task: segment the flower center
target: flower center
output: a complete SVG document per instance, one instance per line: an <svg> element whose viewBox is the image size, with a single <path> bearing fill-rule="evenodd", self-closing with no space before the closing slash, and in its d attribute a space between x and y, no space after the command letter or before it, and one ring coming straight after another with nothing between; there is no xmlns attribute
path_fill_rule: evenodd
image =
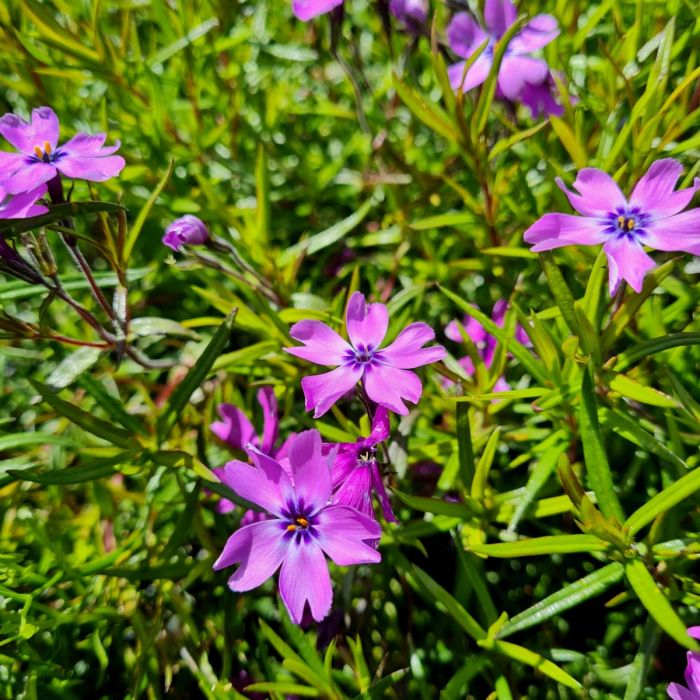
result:
<svg viewBox="0 0 700 700"><path fill-rule="evenodd" d="M370 363L373 357L374 353L371 346L365 346L361 345L355 349L355 361L364 364Z"/></svg>
<svg viewBox="0 0 700 700"><path fill-rule="evenodd" d="M618 229L622 232L629 232L633 230L635 226L635 219L629 216L619 215L617 219L617 225Z"/></svg>
<svg viewBox="0 0 700 700"><path fill-rule="evenodd" d="M289 532L294 532L298 529L305 530L309 527L309 522L307 518L302 516L299 516L295 518L293 523L289 523L285 529Z"/></svg>
<svg viewBox="0 0 700 700"><path fill-rule="evenodd" d="M38 160L48 163L52 161L52 148L49 142L45 140L43 147L38 145L34 146L34 152Z"/></svg>
<svg viewBox="0 0 700 700"><path fill-rule="evenodd" d="M363 447L359 452L356 459L360 462L367 462L375 460L376 448L372 447Z"/></svg>

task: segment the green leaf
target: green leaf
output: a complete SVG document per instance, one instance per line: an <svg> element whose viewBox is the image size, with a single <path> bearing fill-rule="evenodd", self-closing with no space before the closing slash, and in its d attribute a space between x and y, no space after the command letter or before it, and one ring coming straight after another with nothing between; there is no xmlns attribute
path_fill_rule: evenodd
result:
<svg viewBox="0 0 700 700"><path fill-rule="evenodd" d="M567 123L558 117L550 116L549 121L553 130L568 153L574 163L579 170L587 166L588 160L584 146L578 141L574 133Z"/></svg>
<svg viewBox="0 0 700 700"><path fill-rule="evenodd" d="M530 666L565 686L577 690L582 688L581 684L557 665L539 654L535 652L515 644L508 642L496 640L488 640L483 642L479 642L480 646L503 655L511 659Z"/></svg>
<svg viewBox="0 0 700 700"><path fill-rule="evenodd" d="M458 459L459 473L465 490L469 487L473 480L475 472L475 465L471 435L470 420L470 413L469 408L466 404L458 402L456 408L456 422L458 453Z"/></svg>
<svg viewBox="0 0 700 700"><path fill-rule="evenodd" d="M615 370L622 371L641 360L663 351L681 346L700 345L700 333L694 332L678 332L644 341L626 350L615 357L613 366Z"/></svg>
<svg viewBox="0 0 700 700"><path fill-rule="evenodd" d="M50 471L44 470L7 470L15 479L47 485L64 485L81 483L111 476L116 473L115 464L123 463L129 460L129 454L110 459L105 463L101 463L80 467L74 467Z"/></svg>
<svg viewBox="0 0 700 700"><path fill-rule="evenodd" d="M408 506L413 509L418 511L439 514L462 519L466 521L473 517L475 513L470 507L464 504L451 502L435 498L422 497L410 495L394 489L392 493Z"/></svg>
<svg viewBox="0 0 700 700"><path fill-rule="evenodd" d="M97 362L102 352L100 348L85 346L78 349L66 356L56 368L51 373L46 381L47 385L54 390L58 390L67 387Z"/></svg>
<svg viewBox="0 0 700 700"><path fill-rule="evenodd" d="M666 512L684 500L700 490L700 467L697 467L654 496L638 509L625 521L624 526L631 537L646 525L651 522L659 515Z"/></svg>
<svg viewBox="0 0 700 700"><path fill-rule="evenodd" d="M610 388L628 398L645 404L667 408L675 408L680 405L677 400L658 390L652 387L646 386L631 378L621 373L608 373L604 375Z"/></svg>
<svg viewBox="0 0 700 700"><path fill-rule="evenodd" d="M638 651L632 664L627 683L623 700L637 700L641 695L644 689L647 675L655 656L658 645L661 638L661 629L650 615L645 624Z"/></svg>
<svg viewBox="0 0 700 700"><path fill-rule="evenodd" d="M165 439L182 411L188 402L191 395L201 384L228 343L232 330L237 310L235 308L222 323L203 352L172 394L163 412L159 417L157 431L161 440Z"/></svg>
<svg viewBox="0 0 700 700"><path fill-rule="evenodd" d="M34 380L30 380L31 384L43 399L47 403L59 414L67 418L72 422L90 433L117 446L134 451L140 449L139 443L131 437L130 433L120 428L114 426L84 411L73 404L63 400L56 396L45 386Z"/></svg>
<svg viewBox="0 0 700 700"><path fill-rule="evenodd" d="M408 565L405 575L410 584L430 602L442 604L451 618L471 637L476 640L485 638L486 632L458 601L421 569L414 565Z"/></svg>
<svg viewBox="0 0 700 700"><path fill-rule="evenodd" d="M392 77L393 84L399 97L414 115L427 126L450 141L457 142L459 137L451 122L450 117L432 101L428 102L413 88L399 78L397 74L393 72Z"/></svg>
<svg viewBox="0 0 700 700"><path fill-rule="evenodd" d="M610 467L608 462L598 418L598 411L596 398L594 392L592 374L590 369L586 368L583 373L583 378L581 390L580 430L587 473L598 504L603 514L607 517L616 517L621 523L624 519L624 512L615 491Z"/></svg>
<svg viewBox="0 0 700 700"><path fill-rule="evenodd" d="M281 682L261 682L255 683L245 686L244 690L247 692L268 693L279 693L284 696L292 696L297 695L305 697L320 697L320 692L315 688L291 682Z"/></svg>
<svg viewBox="0 0 700 700"><path fill-rule="evenodd" d="M495 456L501 429L497 426L496 429L492 432L476 467L473 480L471 486L471 497L480 502L484 495L489 472Z"/></svg>
<svg viewBox="0 0 700 700"><path fill-rule="evenodd" d="M129 323L129 330L136 335L141 337L158 336L166 336L190 338L198 338L197 333L190 329L186 328L177 322L170 319L157 317L140 317L132 319Z"/></svg>
<svg viewBox="0 0 700 700"><path fill-rule="evenodd" d="M561 553L574 553L604 551L609 548L609 544L592 535L580 534L582 535L571 534L573 535L561 535L547 536L517 540L518 541L478 545L469 545L466 549L471 552L489 557L502 558L529 556L536 556Z"/></svg>
<svg viewBox="0 0 700 700"><path fill-rule="evenodd" d="M700 645L688 635L685 624L677 614L666 597L659 588L643 561L639 559L630 559L625 565L625 573L630 584L641 602L654 619L664 631L682 646L694 651L700 651Z"/></svg>
<svg viewBox="0 0 700 700"><path fill-rule="evenodd" d="M384 700L387 696L387 690L397 683L410 672L409 668L403 668L395 671L384 677L369 687L366 691L357 696L354 700L365 700L369 698L372 700Z"/></svg>
<svg viewBox="0 0 700 700"><path fill-rule="evenodd" d="M144 422L142 417L129 414L125 409L121 400L117 397L112 396L101 382L88 374L84 374L79 380L79 384L90 395L112 420L116 421L133 434L137 433L146 436L150 434Z"/></svg>
<svg viewBox="0 0 700 700"><path fill-rule="evenodd" d="M549 286L554 300L561 312L564 319L572 334L581 338L581 333L576 312L574 305L574 299L572 294L562 275L551 251L545 251L540 254L540 260Z"/></svg>
<svg viewBox="0 0 700 700"><path fill-rule="evenodd" d="M499 631L496 636L502 638L539 624L548 619L580 604L589 599L599 595L624 577L624 568L622 564L614 562L564 587L508 620Z"/></svg>
<svg viewBox="0 0 700 700"><path fill-rule="evenodd" d="M101 212L114 213L121 211L126 211L124 207L114 203L95 201L85 201L83 202L74 202L51 205L48 213L40 216L18 219L0 219L0 231L3 235L11 237L27 231L48 226L54 223L85 214Z"/></svg>

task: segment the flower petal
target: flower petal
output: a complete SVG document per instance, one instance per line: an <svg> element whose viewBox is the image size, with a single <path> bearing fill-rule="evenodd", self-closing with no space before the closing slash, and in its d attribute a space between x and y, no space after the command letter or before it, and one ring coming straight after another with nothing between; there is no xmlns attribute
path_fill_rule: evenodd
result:
<svg viewBox="0 0 700 700"><path fill-rule="evenodd" d="M280 574L279 585L279 592L293 622L299 625L302 619L306 602L308 601L314 621L320 622L329 612L332 602L332 587L327 563L322 550L314 541L294 538L290 541Z"/></svg>
<svg viewBox="0 0 700 700"><path fill-rule="evenodd" d="M490 34L499 39L516 20L517 16L517 10L510 0L486 0L484 11L484 18L486 26Z"/></svg>
<svg viewBox="0 0 700 700"><path fill-rule="evenodd" d="M448 76L452 90L466 92L476 87L484 82L488 75L492 65L492 59L482 53L469 68L465 77L463 77L465 65L465 61L454 64L448 68Z"/></svg>
<svg viewBox="0 0 700 700"><path fill-rule="evenodd" d="M372 466L372 484L376 493L382 509L384 517L388 522L397 522L386 491L377 462L375 461Z"/></svg>
<svg viewBox="0 0 700 700"><path fill-rule="evenodd" d="M341 446L334 459L331 469L331 479L333 489L338 488L350 475L354 471L358 457L356 444L348 444ZM335 447L332 445L325 446L329 448Z"/></svg>
<svg viewBox="0 0 700 700"><path fill-rule="evenodd" d="M583 168L578 174L573 186L580 194L568 190L560 178L556 178L556 183L566 194L573 208L585 216L603 216L619 209L626 209L627 202L617 183L606 173L594 168Z"/></svg>
<svg viewBox="0 0 700 700"><path fill-rule="evenodd" d="M661 218L670 216L679 212L689 204L695 193L700 187L700 179L696 178L693 185L688 188L674 192L675 185L683 170L683 166L676 160L668 158L654 162L635 187L630 198L630 207L637 207L643 212L651 215L655 218Z"/></svg>
<svg viewBox="0 0 700 700"><path fill-rule="evenodd" d="M557 20L552 15L546 14L534 16L511 41L509 45L509 50L518 54L531 53L547 45L559 35L560 31Z"/></svg>
<svg viewBox="0 0 700 700"><path fill-rule="evenodd" d="M410 371L385 365L374 364L367 368L364 379L366 391L370 399L376 403L383 406L400 415L408 415L408 409L403 402L403 398L417 405L422 393L422 385L417 375Z"/></svg>
<svg viewBox="0 0 700 700"><path fill-rule="evenodd" d="M69 178L80 179L97 182L102 182L110 179L118 175L125 166L125 161L123 157L119 156L98 156L94 157L72 156L66 156L56 160L56 168L65 176Z"/></svg>
<svg viewBox="0 0 700 700"><path fill-rule="evenodd" d="M366 544L367 540L378 539L381 535L381 527L374 519L346 506L328 506L317 517L318 543L323 550L337 565L346 566L367 563L378 563L381 559L380 552Z"/></svg>
<svg viewBox="0 0 700 700"><path fill-rule="evenodd" d="M469 58L474 52L488 37L487 35L472 16L466 12L458 12L452 19L447 28L447 36L450 47L455 54L462 58Z"/></svg>
<svg viewBox="0 0 700 700"><path fill-rule="evenodd" d="M686 252L696 255L700 255L700 208L695 208L654 222L645 226L644 235L640 235L640 242L655 249L665 251L679 251Z"/></svg>
<svg viewBox="0 0 700 700"><path fill-rule="evenodd" d="M374 414L372 422L372 427L370 435L366 439L366 444L370 446L374 446L388 438L390 433L390 423L388 413L385 407L381 406L378 406Z"/></svg>
<svg viewBox="0 0 700 700"><path fill-rule="evenodd" d="M376 348L380 345L386 335L388 324L388 312L385 304L377 303L366 304L364 294L355 291L348 302L346 313L346 324L349 338L352 344L356 349L362 346Z"/></svg>
<svg viewBox="0 0 700 700"><path fill-rule="evenodd" d="M60 147L60 153L66 156L87 157L102 157L111 155L117 151L120 147L120 141L116 140L113 146L103 147L106 137L106 133L88 134L81 131Z"/></svg>
<svg viewBox="0 0 700 700"><path fill-rule="evenodd" d="M427 324L420 322L411 324L402 330L394 341L388 346L381 350L382 361L390 365L403 369L409 369L428 364L444 359L447 355L445 349L439 345L427 348L421 348L425 343L429 342L435 338L435 333Z"/></svg>
<svg viewBox="0 0 700 700"><path fill-rule="evenodd" d="M338 505L347 506L356 510L368 517L373 517L373 510L371 496L371 474L368 462L359 462L355 461L355 467L350 472L333 495L332 499L332 503Z"/></svg>
<svg viewBox="0 0 700 700"><path fill-rule="evenodd" d="M536 119L543 115L550 116L562 116L565 110L563 106L557 102L556 97L560 94L553 78L549 77L539 84L526 83L523 88L519 99L524 106L528 108L533 118ZM570 102L574 99L570 97Z"/></svg>
<svg viewBox="0 0 700 700"><path fill-rule="evenodd" d="M295 16L302 21L307 21L319 15L330 11L343 3L343 0L292 0L292 9Z"/></svg>
<svg viewBox="0 0 700 700"><path fill-rule="evenodd" d="M2 182L4 189L11 194L21 194L32 190L52 179L56 174L56 169L53 164L41 162L25 162L25 164Z"/></svg>
<svg viewBox="0 0 700 700"><path fill-rule="evenodd" d="M672 683L667 686L667 693L672 700L697 700L697 696L694 693L677 683Z"/></svg>
<svg viewBox="0 0 700 700"><path fill-rule="evenodd" d="M347 352L352 352L351 346L337 333L324 323L316 320L304 320L294 324L290 330L290 335L293 339L303 343L304 347L283 348L286 352L314 363L329 366L336 366L341 364L345 361Z"/></svg>
<svg viewBox="0 0 700 700"><path fill-rule="evenodd" d="M215 571L240 562L240 567L228 578L228 584L231 590L239 592L247 591L259 586L272 576L282 563L288 548L288 543L285 537L284 524L277 520L267 520L247 525L236 531L228 540L221 554L213 566Z"/></svg>
<svg viewBox="0 0 700 700"><path fill-rule="evenodd" d="M21 153L11 152L0 152L0 181L3 181L15 172L23 167L28 161L27 156Z"/></svg>
<svg viewBox="0 0 700 700"><path fill-rule="evenodd" d="M269 457L254 452L254 448L250 448L248 453L254 460L257 466L252 466L238 460L229 461L224 467L220 477L221 481L241 497L263 508L274 515L281 515L293 493L292 487L289 478L280 465Z"/></svg>
<svg viewBox="0 0 700 700"><path fill-rule="evenodd" d="M318 375L305 377L300 381L305 397L305 405L307 412L315 408L314 417L318 418L327 412L335 402L354 387L362 376L363 371L360 365L355 364L339 367L329 372Z"/></svg>
<svg viewBox="0 0 700 700"><path fill-rule="evenodd" d="M537 252L570 245L594 245L607 241L608 235L596 219L565 214L550 213L543 216L524 232L524 241L533 245L532 251Z"/></svg>
<svg viewBox="0 0 700 700"><path fill-rule="evenodd" d="M331 476L328 460L322 454L320 433L316 430L307 430L298 434L289 451L289 460L292 471L295 491L297 499L313 510L321 508L328 502L331 494Z"/></svg>
<svg viewBox="0 0 700 700"><path fill-rule="evenodd" d="M257 393L257 399L263 410L263 431L261 449L266 454L272 455L273 449L278 437L278 404L272 387L263 387Z"/></svg>
<svg viewBox="0 0 700 700"><path fill-rule="evenodd" d="M527 83L542 83L549 74L549 68L544 60L525 56L513 55L504 57L498 75L498 85L506 99L513 101L519 99Z"/></svg>
<svg viewBox="0 0 700 700"><path fill-rule="evenodd" d="M609 238L603 248L608 260L609 270L609 287L611 296L615 293L621 280L627 281L637 294L641 291L644 277L649 270L655 267L655 263L645 252L639 242L626 236Z"/></svg>
<svg viewBox="0 0 700 700"><path fill-rule="evenodd" d="M234 449L244 450L246 444L250 442L254 444L258 444L258 440L255 429L248 418L243 411L230 404L220 404L217 410L223 421L218 421L211 424L210 428L215 435Z"/></svg>
<svg viewBox="0 0 700 700"><path fill-rule="evenodd" d="M58 119L54 111L48 107L40 107L32 111L30 124L14 114L5 114L0 120L0 134L16 148L27 155L34 155L34 147L39 146L43 151L45 142L50 144L51 150L55 150L58 141L59 129Z"/></svg>
<svg viewBox="0 0 700 700"><path fill-rule="evenodd" d="M42 205L37 205L36 201L46 194L47 186L43 184L29 192L11 196L6 202L2 203L5 196L4 191L0 187L0 219L7 219L24 218L43 215L48 212L48 208Z"/></svg>

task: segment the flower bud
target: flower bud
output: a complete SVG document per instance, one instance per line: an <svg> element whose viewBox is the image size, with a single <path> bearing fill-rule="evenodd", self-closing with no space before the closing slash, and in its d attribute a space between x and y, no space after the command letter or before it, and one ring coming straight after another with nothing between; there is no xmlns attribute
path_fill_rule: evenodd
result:
<svg viewBox="0 0 700 700"><path fill-rule="evenodd" d="M184 245L200 245L205 243L209 240L210 236L209 232L206 226L198 217L189 214L174 220L167 228L161 242L178 253Z"/></svg>

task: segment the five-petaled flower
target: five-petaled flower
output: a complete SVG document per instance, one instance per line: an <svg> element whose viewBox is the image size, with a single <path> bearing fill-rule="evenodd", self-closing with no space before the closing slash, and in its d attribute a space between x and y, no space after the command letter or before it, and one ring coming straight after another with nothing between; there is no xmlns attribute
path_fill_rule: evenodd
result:
<svg viewBox="0 0 700 700"><path fill-rule="evenodd" d="M376 493L385 518L388 522L397 522L391 506L382 479L376 454L376 446L388 438L390 430L388 414L386 408L379 406L375 411L370 436L360 438L355 442L324 446L325 450L337 449L331 471L334 493L332 499L333 503L350 506L370 517L374 517L371 496L372 490Z"/></svg>
<svg viewBox="0 0 700 700"><path fill-rule="evenodd" d="M691 188L673 191L682 171L682 165L673 159L663 159L653 163L635 187L628 201L616 183L609 175L595 168L585 168L579 172L573 186L578 192L568 191L559 178L555 181L566 194L572 206L581 216L558 213L547 213L525 231L524 240L533 245L532 250L537 252L570 245L594 245L602 243L608 260L610 293L615 294L621 280L625 280L636 292L640 292L646 273L656 265L643 246L663 251L680 251L700 255L700 207L680 213L690 202L700 186L700 179L696 178Z"/></svg>
<svg viewBox="0 0 700 700"><path fill-rule="evenodd" d="M689 651L687 653L687 665L684 677L687 688L677 683L671 683L667 688L668 695L674 700L700 700L700 653ZM688 634L698 640L700 640L700 626L688 628Z"/></svg>
<svg viewBox="0 0 700 700"><path fill-rule="evenodd" d="M303 377L302 384L307 410L315 409L314 417L319 417L328 411L335 402L361 381L370 400L403 416L409 413L403 400L416 404L422 395L422 385L417 375L408 370L444 359L446 353L443 346L421 347L434 339L435 333L426 323L414 322L402 330L393 343L384 348L380 348L388 329L388 308L382 303L365 304L364 294L355 291L348 303L346 313L346 325L350 343L321 321L309 320L300 321L291 328L290 334L293 339L303 343L303 347L284 348L291 354L311 362L337 368L325 374Z"/></svg>
<svg viewBox="0 0 700 700"><path fill-rule="evenodd" d="M207 242L210 237L209 230L202 220L195 216L187 214L175 220L166 228L164 235L161 242L178 253L184 245L201 245Z"/></svg>
<svg viewBox="0 0 700 700"><path fill-rule="evenodd" d="M300 624L307 602L314 620L320 621L328 614L332 601L331 581L324 553L340 566L380 562L380 553L368 543L379 538L382 529L375 521L351 507L330 504L332 485L329 461L333 456L323 456L320 433L314 429L298 434L289 452L290 477L278 462L249 445L248 453L254 465L233 461L226 465L222 480L240 496L265 509L271 518L242 527L229 538L213 568L217 570L239 563L239 567L228 580L229 587L236 592L248 591L262 584L280 568L279 593L293 621Z"/></svg>
<svg viewBox="0 0 700 700"><path fill-rule="evenodd" d="M292 8L293 12L297 18L303 21L307 21L319 15L326 13L343 4L343 0L292 0Z"/></svg>
<svg viewBox="0 0 700 700"><path fill-rule="evenodd" d="M8 193L17 194L28 192L53 179L59 173L67 177L95 181L105 181L119 174L125 165L124 158L114 155L120 146L119 141L108 147L103 146L107 135L102 133L93 135L79 133L62 145L58 146L59 120L50 107L41 107L33 110L30 123L11 113L0 118L0 134L20 152L0 152L0 182Z"/></svg>
<svg viewBox="0 0 700 700"><path fill-rule="evenodd" d="M494 336L487 332L483 325L471 317L464 316L463 327L467 336L474 344L486 368L490 369L493 362L498 341ZM503 327L508 305L506 301L501 299L495 303L492 312L492 320L498 326ZM459 324L453 319L445 329L446 336L454 342L463 343L463 338ZM525 331L520 325L516 325L515 332L515 340L522 345L529 346L531 343ZM466 356L458 361L468 376L472 376L476 371L471 357ZM496 382L493 388L494 392L506 391L511 388L502 375Z"/></svg>
<svg viewBox="0 0 700 700"><path fill-rule="evenodd" d="M263 387L257 393L257 399L263 411L263 426L262 437L259 437L254 426L242 410L231 404L226 403L218 405L218 410L221 420L211 424L210 428L215 435L233 449L243 451L249 443L260 450L265 454L279 461L287 458L290 445L297 434L291 433L282 443L278 445L279 424L277 400L272 387ZM234 509L234 505L229 499L221 499L217 508L220 513L227 513ZM242 519L242 524L254 518L254 511L248 510ZM212 469L220 479L224 472L224 467Z"/></svg>
<svg viewBox="0 0 700 700"><path fill-rule="evenodd" d="M511 0L486 0L484 15L486 30L482 29L470 14L462 11L454 16L447 29L448 40L453 51L463 59L468 59L487 41L486 47L464 74L466 61L461 61L449 67L448 74L453 90L469 91L485 81L492 67L496 45L517 19L517 11ZM559 33L558 23L552 15L542 14L531 19L509 42L498 72L496 96L514 101L522 99L523 90L529 85L546 85L550 78L549 67L545 61L529 55L550 43Z"/></svg>
<svg viewBox="0 0 700 700"><path fill-rule="evenodd" d="M46 194L47 186L43 184L28 192L15 195L8 195L0 184L0 219L14 219L25 218L43 215L48 212L48 208L36 202Z"/></svg>

